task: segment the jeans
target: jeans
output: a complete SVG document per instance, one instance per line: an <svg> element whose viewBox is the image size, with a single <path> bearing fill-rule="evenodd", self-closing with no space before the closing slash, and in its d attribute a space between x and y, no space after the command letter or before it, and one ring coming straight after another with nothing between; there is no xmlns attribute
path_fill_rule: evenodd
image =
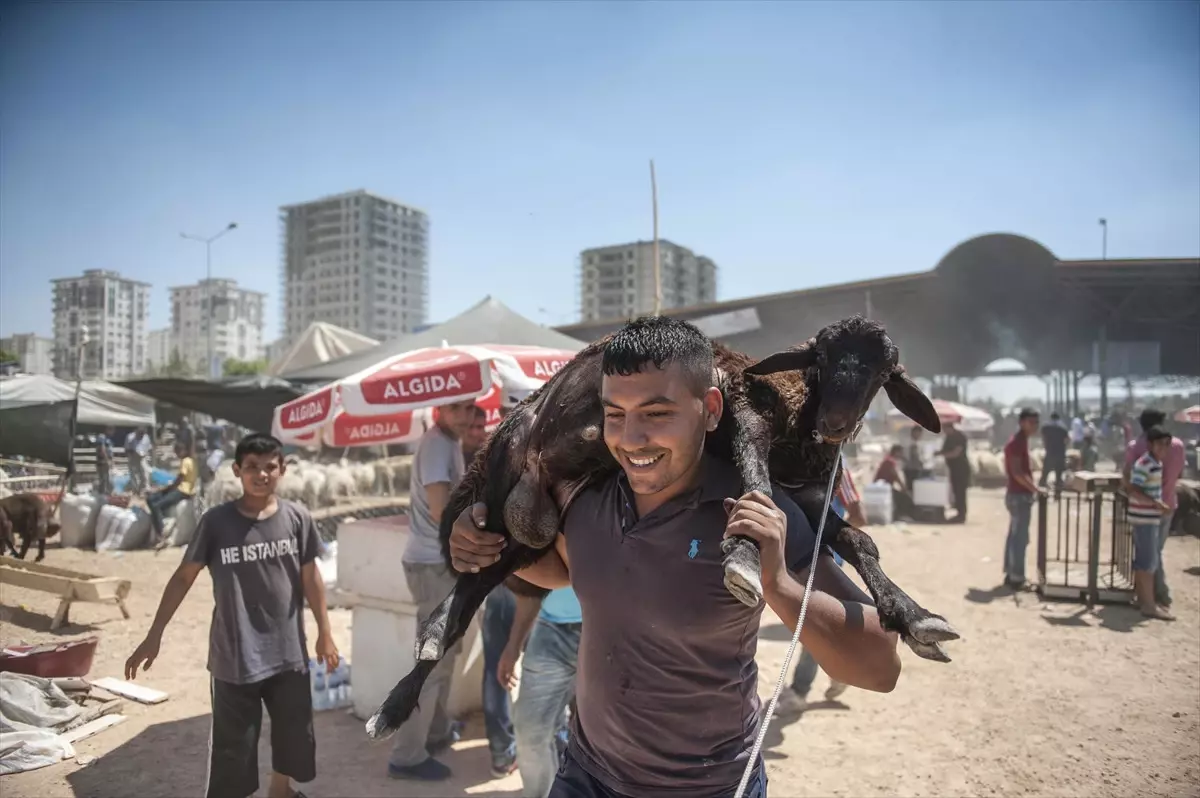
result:
<svg viewBox="0 0 1200 798"><path fill-rule="evenodd" d="M819 666L815 659L805 647L800 648L800 658L795 670L791 689L802 698L806 698L811 688L819 670Z"/></svg>
<svg viewBox="0 0 1200 798"><path fill-rule="evenodd" d="M967 514L967 494L970 481L970 471L959 467L951 467L949 471L949 478L957 520L965 521Z"/></svg>
<svg viewBox="0 0 1200 798"><path fill-rule="evenodd" d="M1155 595L1156 603L1163 606L1170 606L1172 601L1165 577L1165 573L1162 556L1165 541L1169 536L1175 510L1164 512L1159 526L1157 567L1155 571Z"/></svg>
<svg viewBox="0 0 1200 798"><path fill-rule="evenodd" d="M1035 495L1023 493L1007 493L1005 499L1006 506L1010 514L1010 523L1004 553L1004 571L1006 580L1010 583L1025 583L1025 573L1026 551L1029 540L1029 530Z"/></svg>
<svg viewBox="0 0 1200 798"><path fill-rule="evenodd" d="M566 735L566 709L574 693L581 624L558 624L539 618L532 632L523 657L521 686L514 710L514 716L519 757L518 764L523 786L523 798L548 798L555 780Z"/></svg>
<svg viewBox="0 0 1200 798"><path fill-rule="evenodd" d="M127 457L129 477L129 481L128 488L131 493L138 494L145 492L147 488L145 470L144 470L141 457L135 453L127 453Z"/></svg>
<svg viewBox="0 0 1200 798"><path fill-rule="evenodd" d="M155 541L161 540L164 533L164 511L172 508L183 500L192 498L175 488L172 488L164 493L152 494L147 498L147 502L155 535Z"/></svg>
<svg viewBox="0 0 1200 798"><path fill-rule="evenodd" d="M97 461L96 468L97 479L96 481L95 492L102 496L106 496L112 493L111 467L109 463L104 461Z"/></svg>
<svg viewBox="0 0 1200 798"><path fill-rule="evenodd" d="M497 674L499 661L508 643L515 614L516 601L512 592L501 583L487 597L481 624L484 664L482 696L486 731L493 764L500 765L509 763L515 757L516 749L509 693L498 681Z"/></svg>
<svg viewBox="0 0 1200 798"><path fill-rule="evenodd" d="M1046 487L1051 473L1055 473L1055 487L1056 495L1061 494L1064 473L1066 468L1065 459L1051 458L1047 458L1044 463L1039 483L1039 487Z"/></svg>
<svg viewBox="0 0 1200 798"><path fill-rule="evenodd" d="M565 755L562 767L553 783L552 798L621 798L606 788L583 769L577 762L569 750ZM756 770L751 776L744 794L745 798L767 798L767 776L761 755ZM726 795L732 797L736 791L736 787L732 787Z"/></svg>
<svg viewBox="0 0 1200 798"><path fill-rule="evenodd" d="M462 645L461 640L446 652L443 658L432 670L422 689L416 709L395 734L389 764L398 767L410 767L424 762L429 756L426 745L451 738L453 730L446 707L457 657ZM417 609L418 623L423 624L453 589L457 580L446 565L403 563L405 578Z"/></svg>

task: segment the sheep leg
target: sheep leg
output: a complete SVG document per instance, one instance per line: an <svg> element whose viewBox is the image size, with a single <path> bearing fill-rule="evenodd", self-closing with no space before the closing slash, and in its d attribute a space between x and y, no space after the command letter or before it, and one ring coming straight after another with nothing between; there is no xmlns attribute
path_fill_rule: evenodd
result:
<svg viewBox="0 0 1200 798"><path fill-rule="evenodd" d="M931 613L919 605L890 579L881 567L879 551L875 543L867 533L848 524L830 509L826 514L824 538L831 541L829 546L859 573L875 604L883 627L900 634L905 643L919 656L935 661L949 662L950 658L940 646L941 642L958 639L960 634L941 616ZM824 508L824 494L822 486L808 485L793 493L793 498L815 528L815 521Z"/></svg>
<svg viewBox="0 0 1200 798"><path fill-rule="evenodd" d="M31 539L29 535L23 532L21 534L21 546L19 552L19 554L15 548L13 552L18 559L24 560L28 551L30 545ZM10 547L12 546L11 539L10 541Z"/></svg>
<svg viewBox="0 0 1200 798"><path fill-rule="evenodd" d="M759 491L770 497L771 491L768 463L771 434L766 421L747 405L733 407L732 449L735 463L742 477L744 492ZM762 601L761 554L755 540L744 536L734 536L723 539L721 546L723 554L724 583L728 591L746 606L755 607Z"/></svg>
<svg viewBox="0 0 1200 798"><path fill-rule="evenodd" d="M417 635L415 657L417 661L412 671L398 682L378 709L367 722L366 731L373 739L381 739L391 734L407 720L415 708L423 686L434 667L465 634L470 622L488 594L511 575L516 567L522 545L509 546L500 562L475 574L460 574L452 591L422 624Z"/></svg>

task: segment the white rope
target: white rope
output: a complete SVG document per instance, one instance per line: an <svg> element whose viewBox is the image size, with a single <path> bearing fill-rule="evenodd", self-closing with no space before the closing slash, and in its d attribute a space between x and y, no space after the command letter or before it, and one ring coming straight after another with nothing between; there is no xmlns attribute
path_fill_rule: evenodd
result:
<svg viewBox="0 0 1200 798"><path fill-rule="evenodd" d="M806 586L795 630L770 702L761 722L760 729L734 798L743 798L751 776L755 769L767 731L788 673L791 661L799 641L814 583L824 526L831 505L838 468L841 464L842 443L838 443L834 465L827 488L823 511L818 524L813 554Z"/></svg>

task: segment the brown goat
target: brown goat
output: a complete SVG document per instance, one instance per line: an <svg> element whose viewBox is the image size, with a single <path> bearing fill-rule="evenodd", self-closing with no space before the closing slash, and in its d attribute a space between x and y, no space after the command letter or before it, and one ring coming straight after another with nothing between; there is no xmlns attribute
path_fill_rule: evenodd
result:
<svg viewBox="0 0 1200 798"><path fill-rule="evenodd" d="M34 562L39 562L44 559L45 540L57 534L60 528L59 524L51 520L51 510L38 494L25 493L8 496L0 499L0 551L5 546L17 559L24 559L32 542L36 540L38 552ZM21 546L19 552L15 545L15 539L18 535L21 539Z"/></svg>

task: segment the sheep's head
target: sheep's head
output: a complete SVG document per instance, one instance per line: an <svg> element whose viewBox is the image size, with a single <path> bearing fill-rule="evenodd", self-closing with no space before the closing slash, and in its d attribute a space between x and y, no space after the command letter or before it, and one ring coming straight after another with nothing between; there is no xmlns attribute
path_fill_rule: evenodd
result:
<svg viewBox="0 0 1200 798"><path fill-rule="evenodd" d="M773 354L746 369L746 373L762 375L786 371L804 371L808 387L819 404L813 434L828 442L837 443L853 435L879 389L884 389L897 409L930 431L940 433L940 423L933 405L907 375L899 362L898 350L880 323L855 316L826 326L814 337L797 348Z"/></svg>

